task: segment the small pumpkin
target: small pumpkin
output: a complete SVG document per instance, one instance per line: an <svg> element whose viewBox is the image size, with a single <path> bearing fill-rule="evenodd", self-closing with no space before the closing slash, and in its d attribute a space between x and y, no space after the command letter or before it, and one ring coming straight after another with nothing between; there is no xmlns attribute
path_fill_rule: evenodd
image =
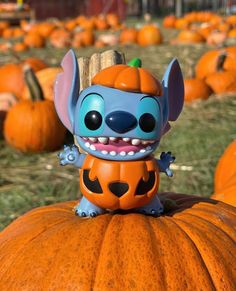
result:
<svg viewBox="0 0 236 291"><path fill-rule="evenodd" d="M229 144L220 158L217 164L214 177L214 189L215 193L216 193L223 189L224 187L229 181L236 173L236 139Z"/></svg>
<svg viewBox="0 0 236 291"><path fill-rule="evenodd" d="M48 67L37 72L36 75L38 81L42 89L44 98L47 100L49 100L53 101L54 91L54 85L56 78L57 75L61 72L61 68L57 67ZM27 85L25 85L23 91L22 95L22 99L24 99L29 100L31 95L30 92L30 91Z"/></svg>
<svg viewBox="0 0 236 291"><path fill-rule="evenodd" d="M175 28L176 17L173 15L169 15L165 17L164 16L163 23L163 27L168 28Z"/></svg>
<svg viewBox="0 0 236 291"><path fill-rule="evenodd" d="M105 30L109 28L109 25L105 16L103 15L99 15L101 16L95 17L94 21L95 25L95 28L98 30Z"/></svg>
<svg viewBox="0 0 236 291"><path fill-rule="evenodd" d="M109 26L110 27L115 29L119 27L120 23L119 16L117 14L113 13L108 13L106 16L106 20Z"/></svg>
<svg viewBox="0 0 236 291"><path fill-rule="evenodd" d="M33 48L41 48L45 46L45 41L43 37L39 34L34 32L33 34L32 32L25 35L24 40L24 42L28 47Z"/></svg>
<svg viewBox="0 0 236 291"><path fill-rule="evenodd" d="M28 50L28 47L25 43L21 42L17 42L12 46L12 50L16 52L23 52Z"/></svg>
<svg viewBox="0 0 236 291"><path fill-rule="evenodd" d="M232 29L228 32L228 38L236 38L236 28L234 28Z"/></svg>
<svg viewBox="0 0 236 291"><path fill-rule="evenodd" d="M192 30L183 30L178 34L177 38L177 42L180 43L185 44L200 43L204 42L204 37L196 31Z"/></svg>
<svg viewBox="0 0 236 291"><path fill-rule="evenodd" d="M62 48L67 47L71 45L71 33L68 31L62 28L58 28L53 31L50 36L50 42L52 46L58 48Z"/></svg>
<svg viewBox="0 0 236 291"><path fill-rule="evenodd" d="M125 28L120 32L119 41L122 44L128 44L126 45L133 44L137 43L138 30L135 28Z"/></svg>
<svg viewBox="0 0 236 291"><path fill-rule="evenodd" d="M51 22L43 22L39 24L37 29L37 33L44 38L48 38L51 35L52 31L56 28L55 24Z"/></svg>
<svg viewBox="0 0 236 291"><path fill-rule="evenodd" d="M92 80L92 84L96 84L108 87L114 88L125 91L136 92L141 92L147 94L153 95L154 96L158 96L162 95L162 86L158 80L150 73L145 69L141 68L141 61L138 59L136 59L139 64L135 65L130 64L128 65L120 64L109 67L102 70L96 74Z"/></svg>
<svg viewBox="0 0 236 291"><path fill-rule="evenodd" d="M92 30L84 30L82 31L76 32L73 37L72 44L73 47L87 46L91 46L93 45L95 40L95 36Z"/></svg>
<svg viewBox="0 0 236 291"><path fill-rule="evenodd" d="M191 102L200 99L204 100L208 99L212 92L212 91L208 85L202 80L194 78L189 78L191 79L185 79L184 82L184 99L186 103Z"/></svg>
<svg viewBox="0 0 236 291"><path fill-rule="evenodd" d="M178 18L177 20L176 18L175 24L175 28L178 29L188 29L190 25L189 21L185 18Z"/></svg>
<svg viewBox="0 0 236 291"><path fill-rule="evenodd" d="M208 75L205 80L207 85L216 93L236 92L236 70L234 71L224 71L223 69L223 65L225 60L227 56L227 54L223 54L218 58L217 67L217 71L213 73Z"/></svg>
<svg viewBox="0 0 236 291"><path fill-rule="evenodd" d="M147 46L161 44L163 40L163 37L159 28L153 24L145 24L138 32L137 39L137 43L142 46Z"/></svg>
<svg viewBox="0 0 236 291"><path fill-rule="evenodd" d="M77 203L74 201L36 208L17 219L0 233L0 258L1 262L0 277L0 290L9 290L13 288L18 291L29 290L145 290L153 291L166 290L187 290L235 290L236 273L235 269L236 251L236 209L224 203L201 197L171 193L164 193L159 195L165 207L165 214L159 218L135 213L121 214L105 214L94 218L86 219L75 216L72 210Z"/></svg>
<svg viewBox="0 0 236 291"><path fill-rule="evenodd" d="M65 127L62 124L57 116L53 102L48 100L44 100L43 92L32 69L28 65L25 69L25 79L31 93L31 100L21 100L9 110L4 125L4 136L8 144L17 149L23 152L31 152L52 151L58 149L62 144L64 140L66 131Z"/></svg>

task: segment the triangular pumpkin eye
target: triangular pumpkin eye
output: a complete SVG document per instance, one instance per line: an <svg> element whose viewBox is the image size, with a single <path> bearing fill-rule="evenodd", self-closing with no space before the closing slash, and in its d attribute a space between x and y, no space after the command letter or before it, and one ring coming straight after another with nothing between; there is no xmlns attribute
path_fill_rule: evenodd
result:
<svg viewBox="0 0 236 291"><path fill-rule="evenodd" d="M89 174L90 170L84 170L83 173L83 179L84 183L88 190L89 190L94 193L103 193L101 186L98 179L92 180L89 178Z"/></svg>
<svg viewBox="0 0 236 291"><path fill-rule="evenodd" d="M150 171L149 174L148 182L147 180L146 182L141 178L136 189L135 194L136 195L142 195L147 193L148 192L154 187L155 183L155 173L154 171Z"/></svg>

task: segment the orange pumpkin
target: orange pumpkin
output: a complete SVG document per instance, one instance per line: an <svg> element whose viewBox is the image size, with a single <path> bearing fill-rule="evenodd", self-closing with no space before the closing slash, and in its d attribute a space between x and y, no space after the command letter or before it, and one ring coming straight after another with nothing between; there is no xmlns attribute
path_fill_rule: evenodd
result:
<svg viewBox="0 0 236 291"><path fill-rule="evenodd" d="M32 32L25 35L24 39L24 43L29 47L34 48L41 48L45 46L45 41L43 37L39 34L34 32L33 34Z"/></svg>
<svg viewBox="0 0 236 291"><path fill-rule="evenodd" d="M148 25L144 25L138 32L137 39L137 43L142 46L146 46L153 45L161 44L163 39L161 32L159 28L153 24L146 24Z"/></svg>
<svg viewBox="0 0 236 291"><path fill-rule="evenodd" d="M168 28L175 28L176 17L173 15L169 15L165 17L164 16L163 23L163 27Z"/></svg>
<svg viewBox="0 0 236 291"><path fill-rule="evenodd" d="M54 23L47 22L43 22L39 24L37 29L37 33L43 37L44 38L48 38L51 34L52 32L55 28L56 27Z"/></svg>
<svg viewBox="0 0 236 291"><path fill-rule="evenodd" d="M231 25L234 26L236 26L236 15L234 14L235 15L231 15L226 18L226 22Z"/></svg>
<svg viewBox="0 0 236 291"><path fill-rule="evenodd" d="M134 28L124 28L121 32L119 38L119 42L122 44L132 44L137 43L138 30Z"/></svg>
<svg viewBox="0 0 236 291"><path fill-rule="evenodd" d="M221 93L229 93L236 92L236 71L220 71L211 74L208 76L207 76L205 80L207 85L216 93L218 94Z"/></svg>
<svg viewBox="0 0 236 291"><path fill-rule="evenodd" d="M236 171L235 173L231 178L226 185L225 185L219 190L212 195L211 198L214 199L218 200L236 207Z"/></svg>
<svg viewBox="0 0 236 291"><path fill-rule="evenodd" d="M114 88L125 91L134 92L141 92L147 94L153 95L154 96L158 96L162 95L162 87L159 81L151 74L145 69L138 67L121 64L115 65L104 69L99 72L95 76L92 80L92 84L96 84L108 87Z"/></svg>
<svg viewBox="0 0 236 291"><path fill-rule="evenodd" d="M142 206L150 202L157 192L159 184L159 171L155 159L149 157L147 159L139 161L112 161L95 158L95 156L87 155L80 171L80 189L83 195L92 203L102 208L115 210L118 209L130 209Z"/></svg>
<svg viewBox="0 0 236 291"><path fill-rule="evenodd" d="M106 16L106 20L108 24L111 28L118 28L120 24L119 16L117 14L113 13L108 13Z"/></svg>
<svg viewBox="0 0 236 291"><path fill-rule="evenodd" d="M76 203L72 201L34 209L16 220L0 233L0 290L136 290L162 291L167 290L187 290L235 290L236 274L235 270L236 250L236 209L223 203L201 197L170 193L164 193L160 196L166 206L164 215L160 217L155 217L132 213L123 215L119 214L106 214L93 218L83 218L75 216L72 210Z"/></svg>
<svg viewBox="0 0 236 291"><path fill-rule="evenodd" d="M58 28L53 31L50 36L50 42L52 46L58 48L62 48L70 46L71 42L71 33L68 31L62 28Z"/></svg>
<svg viewBox="0 0 236 291"><path fill-rule="evenodd" d="M236 28L234 28L232 29L228 32L228 38L236 38Z"/></svg>
<svg viewBox="0 0 236 291"><path fill-rule="evenodd" d="M216 167L214 179L214 189L215 193L216 193L223 189L226 184L228 183L232 176L236 175L236 140L233 141L233 142L228 145L218 162L218 163Z"/></svg>
<svg viewBox="0 0 236 291"><path fill-rule="evenodd" d="M180 43L187 44L196 43L200 43L204 42L204 37L196 31L187 30L183 30L178 34L177 38L177 42Z"/></svg>
<svg viewBox="0 0 236 291"><path fill-rule="evenodd" d="M22 42L19 42L15 43L12 47L13 51L18 52L23 52L28 50L28 46L24 43Z"/></svg>
<svg viewBox="0 0 236 291"><path fill-rule="evenodd" d="M94 21L96 29L101 30L105 30L109 28L109 27L106 17L102 15L101 15L97 17L95 17Z"/></svg>
<svg viewBox="0 0 236 291"><path fill-rule="evenodd" d="M204 79L209 75L217 71L217 64L219 60L219 59L222 55L226 55L226 57L223 64L223 69L227 71L228 70L235 70L236 66L236 47L228 47L221 50L222 49L216 50L211 50L203 54L198 61L195 69L197 78Z"/></svg>
<svg viewBox="0 0 236 291"><path fill-rule="evenodd" d="M9 110L4 125L4 135L8 144L17 149L24 152L33 152L50 151L58 149L64 141L66 130L60 121L55 110L54 103L48 100L44 100L43 93L32 69L28 68L25 71L25 78L28 86L29 86L31 94L31 100L21 100Z"/></svg>
<svg viewBox="0 0 236 291"><path fill-rule="evenodd" d="M190 78L192 79L185 79L184 82L184 98L185 102L191 102L198 99L202 99L203 100L208 99L212 92L212 91L208 85L202 80L194 78Z"/></svg>
<svg viewBox="0 0 236 291"><path fill-rule="evenodd" d="M86 30L82 31L75 33L72 42L72 46L75 47L88 46L92 46L94 44L95 38L94 34L92 30Z"/></svg>
<svg viewBox="0 0 236 291"><path fill-rule="evenodd" d="M37 72L36 75L37 78L42 89L43 93L45 99L53 101L54 95L54 85L56 78L57 75L61 72L61 68L57 67L48 67ZM30 92L27 86L25 84L22 95L22 99L26 99L29 100L30 98Z"/></svg>
<svg viewBox="0 0 236 291"><path fill-rule="evenodd" d="M178 18L177 20L176 18L175 27L177 29L187 29L190 25L189 21L187 19L183 18Z"/></svg>

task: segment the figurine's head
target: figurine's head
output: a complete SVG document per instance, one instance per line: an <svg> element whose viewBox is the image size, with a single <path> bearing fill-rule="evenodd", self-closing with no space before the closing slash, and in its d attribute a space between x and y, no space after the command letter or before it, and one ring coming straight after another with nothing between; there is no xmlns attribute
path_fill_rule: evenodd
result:
<svg viewBox="0 0 236 291"><path fill-rule="evenodd" d="M55 105L59 116L64 125L75 135L80 147L90 154L100 158L112 160L137 160L149 155L156 149L162 136L170 127L168 121L173 121L177 119L182 109L184 91L182 74L177 60L173 60L168 67L163 79L162 84L151 74L147 70L140 68L141 62L137 59L127 65L122 64L109 67L99 72L92 80L92 85L84 90L79 94L79 73L77 59L71 49L64 58L62 64L64 72L59 74L55 86Z"/></svg>

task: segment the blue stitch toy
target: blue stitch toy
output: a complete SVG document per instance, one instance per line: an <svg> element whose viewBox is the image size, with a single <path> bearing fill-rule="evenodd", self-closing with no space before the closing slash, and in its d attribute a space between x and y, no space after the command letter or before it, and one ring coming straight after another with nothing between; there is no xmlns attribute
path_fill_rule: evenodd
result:
<svg viewBox="0 0 236 291"><path fill-rule="evenodd" d="M170 152L162 153L159 160L153 158L153 153L158 146L161 138L170 128L169 121L176 121L182 109L183 103L184 90L182 73L176 58L170 63L164 75L162 83L146 70L141 67L140 59L135 59L127 65L122 64L112 66L102 70L93 78L91 86L85 89L79 94L79 71L76 56L71 49L62 60L63 72L58 75L55 86L55 107L60 118L63 123L75 137L79 145L87 154L81 154L76 146L65 146L63 151L59 155L61 165L72 164L80 169L80 187L83 197L76 207L76 214L83 217L90 216L92 217L110 210L122 209L126 210L130 209L134 211L157 216L163 212L163 207L157 195L159 183L159 172L165 172L168 176L172 176L172 172L169 167L174 159Z"/></svg>

